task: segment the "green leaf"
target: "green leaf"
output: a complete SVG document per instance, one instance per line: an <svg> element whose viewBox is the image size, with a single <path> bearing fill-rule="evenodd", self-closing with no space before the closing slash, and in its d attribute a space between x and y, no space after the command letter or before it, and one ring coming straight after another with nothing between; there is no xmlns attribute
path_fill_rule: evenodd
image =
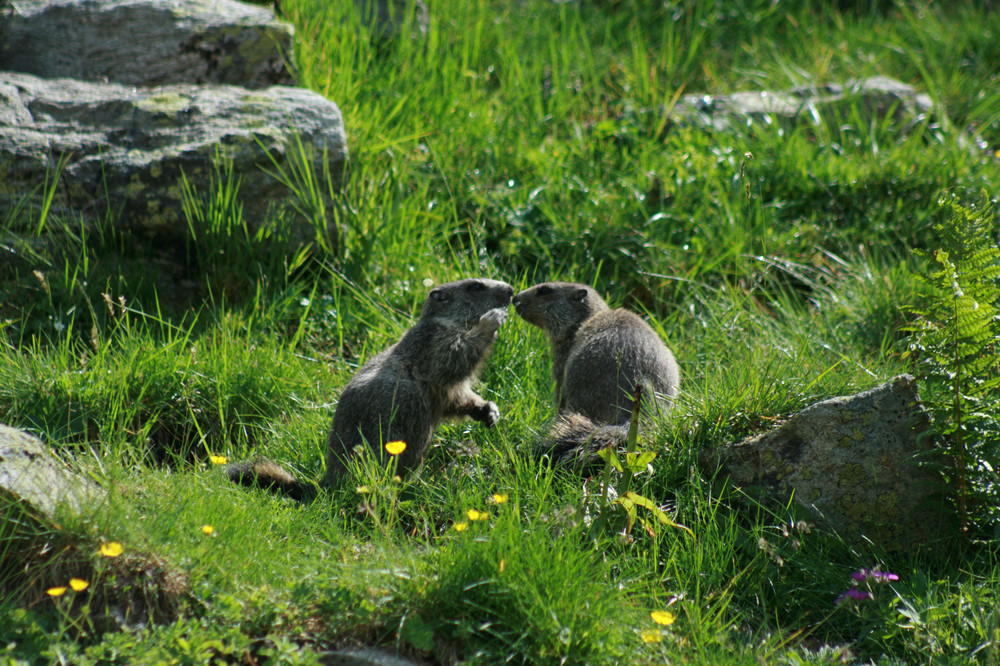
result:
<svg viewBox="0 0 1000 666"><path fill-rule="evenodd" d="M685 526L675 522L664 512L657 507L650 499L639 495L631 491L629 491L624 498L618 498L621 500L625 499L629 500L635 504L644 508L651 512L655 518L665 525L683 530L694 538L694 534L690 529Z"/></svg>
<svg viewBox="0 0 1000 666"><path fill-rule="evenodd" d="M630 473L635 474L646 471L647 465L655 459L657 454L653 452L626 453L626 466Z"/></svg>
<svg viewBox="0 0 1000 666"><path fill-rule="evenodd" d="M624 472L624 469L616 453L613 448L609 447L598 450L597 454L607 463L610 464L613 468L619 472Z"/></svg>
<svg viewBox="0 0 1000 666"><path fill-rule="evenodd" d="M637 515L636 504L626 497L625 495L616 499L612 504L617 504L625 509L628 519L626 530L626 532L631 532L633 526Z"/></svg>

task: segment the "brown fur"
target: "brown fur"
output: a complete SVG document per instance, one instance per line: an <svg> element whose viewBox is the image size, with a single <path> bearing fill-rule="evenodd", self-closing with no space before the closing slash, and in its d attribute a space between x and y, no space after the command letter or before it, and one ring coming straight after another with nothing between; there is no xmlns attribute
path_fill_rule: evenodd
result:
<svg viewBox="0 0 1000 666"><path fill-rule="evenodd" d="M380 461L386 458L384 443L399 440L406 442L406 450L398 456L398 469L402 473L412 470L423 460L438 424L447 419L469 417L491 427L499 420L499 411L495 403L485 400L473 391L472 387L507 314L513 291L507 283L485 279L467 279L438 286L430 292L417 321L397 342L364 364L346 385L340 397L329 434L326 460L327 471L321 485L330 485L346 473L348 460L358 450L369 449ZM255 475L230 471L232 480L252 479L256 485L271 484L279 488L289 488L274 470L254 467Z"/></svg>
<svg viewBox="0 0 1000 666"><path fill-rule="evenodd" d="M299 501L305 501L315 496L317 488L315 484L301 481L272 461L265 459L256 459L232 464L227 467L226 471L230 479L236 483L247 486L256 486L281 493Z"/></svg>
<svg viewBox="0 0 1000 666"><path fill-rule="evenodd" d="M662 411L670 408L679 388L680 373L672 353L648 324L635 314L623 309L610 309L596 291L584 284L551 282L536 285L517 294L513 300L516 311L523 319L545 331L551 346L557 417L541 452L557 460L578 458L585 453L624 440L631 415L634 390L639 386L647 403L655 403Z"/></svg>

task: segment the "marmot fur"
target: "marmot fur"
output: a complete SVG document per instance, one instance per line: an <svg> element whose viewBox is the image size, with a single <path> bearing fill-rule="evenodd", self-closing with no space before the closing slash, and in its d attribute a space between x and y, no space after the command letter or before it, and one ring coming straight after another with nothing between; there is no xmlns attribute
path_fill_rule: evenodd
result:
<svg viewBox="0 0 1000 666"><path fill-rule="evenodd" d="M552 352L552 368L555 385L556 420L540 452L559 462L576 461L584 464L598 449L624 441L631 415L633 398L637 386L641 388L645 403L654 402L662 409L669 409L679 389L680 373L673 354L648 324L635 314L623 309L610 309L594 289L582 284L551 282L536 285L517 294L513 300L516 311L524 320L541 328L548 337Z"/></svg>
<svg viewBox="0 0 1000 666"><path fill-rule="evenodd" d="M381 352L362 366L343 389L334 416L329 436L326 460L327 471L321 485L329 486L346 472L348 459L358 446L366 446L381 460L387 458L384 443L400 440L406 443L406 450L398 456L397 470L402 474L416 467L422 460L431 442L436 426L444 420L466 416L492 427L500 417L495 402L485 400L473 391L472 386L507 315L514 289L504 282L486 279L466 279L438 286L430 291L417 322L393 345ZM228 470L230 478L237 483L274 488L294 497L307 498L314 490L313 484L301 482L270 461L259 460L231 465Z"/></svg>

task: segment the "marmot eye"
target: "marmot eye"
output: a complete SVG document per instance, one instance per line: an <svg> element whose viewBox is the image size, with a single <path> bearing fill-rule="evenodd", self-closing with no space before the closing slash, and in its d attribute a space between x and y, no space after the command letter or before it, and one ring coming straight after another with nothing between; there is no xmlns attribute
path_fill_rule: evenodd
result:
<svg viewBox="0 0 1000 666"><path fill-rule="evenodd" d="M538 287L537 292L538 296L545 296L550 294L554 291L551 287L545 285Z"/></svg>
<svg viewBox="0 0 1000 666"><path fill-rule="evenodd" d="M473 282L468 286L468 290L473 291L481 291L486 287L482 283L478 282Z"/></svg>

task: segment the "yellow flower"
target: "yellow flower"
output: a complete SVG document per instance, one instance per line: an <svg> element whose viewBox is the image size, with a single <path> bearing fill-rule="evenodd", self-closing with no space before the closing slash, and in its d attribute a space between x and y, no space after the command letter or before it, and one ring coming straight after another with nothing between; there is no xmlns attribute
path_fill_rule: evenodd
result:
<svg viewBox="0 0 1000 666"><path fill-rule="evenodd" d="M365 485L361 485L361 486L356 487L356 492L360 494L366 494L370 492L370 491L369 487Z"/></svg>
<svg viewBox="0 0 1000 666"><path fill-rule="evenodd" d="M641 633L641 637L643 641L648 644L651 643L658 643L662 641L662 633L658 630L646 630Z"/></svg>
<svg viewBox="0 0 1000 666"><path fill-rule="evenodd" d="M108 542L102 544L100 548L100 555L107 557L119 557L123 552L123 546L118 542Z"/></svg>
<svg viewBox="0 0 1000 666"><path fill-rule="evenodd" d="M215 465L222 465L227 464L228 460L225 456L210 455L209 458L211 463Z"/></svg>
<svg viewBox="0 0 1000 666"><path fill-rule="evenodd" d="M385 444L385 448L388 453L393 456L401 454L406 448L406 443L402 441L392 441Z"/></svg>
<svg viewBox="0 0 1000 666"><path fill-rule="evenodd" d="M79 578L72 578L69 582L70 587L75 591L79 592L85 590L89 586L89 582Z"/></svg>
<svg viewBox="0 0 1000 666"><path fill-rule="evenodd" d="M60 587L53 587L46 590L47 594L52 597L56 597L61 596L66 592L68 588L64 586Z"/></svg>
<svg viewBox="0 0 1000 666"><path fill-rule="evenodd" d="M654 611L650 613L653 621L661 625L672 625L676 619L676 615L669 611Z"/></svg>
<svg viewBox="0 0 1000 666"><path fill-rule="evenodd" d="M493 494L492 499L495 504L502 504L508 501L509 495L505 493L501 494Z"/></svg>
<svg viewBox="0 0 1000 666"><path fill-rule="evenodd" d="M207 536L213 536L215 533L215 528L210 525L206 524L201 527L202 533Z"/></svg>
<svg viewBox="0 0 1000 666"><path fill-rule="evenodd" d="M468 527L468 523L464 522L454 523L453 528L454 530L460 532L466 530Z"/></svg>

